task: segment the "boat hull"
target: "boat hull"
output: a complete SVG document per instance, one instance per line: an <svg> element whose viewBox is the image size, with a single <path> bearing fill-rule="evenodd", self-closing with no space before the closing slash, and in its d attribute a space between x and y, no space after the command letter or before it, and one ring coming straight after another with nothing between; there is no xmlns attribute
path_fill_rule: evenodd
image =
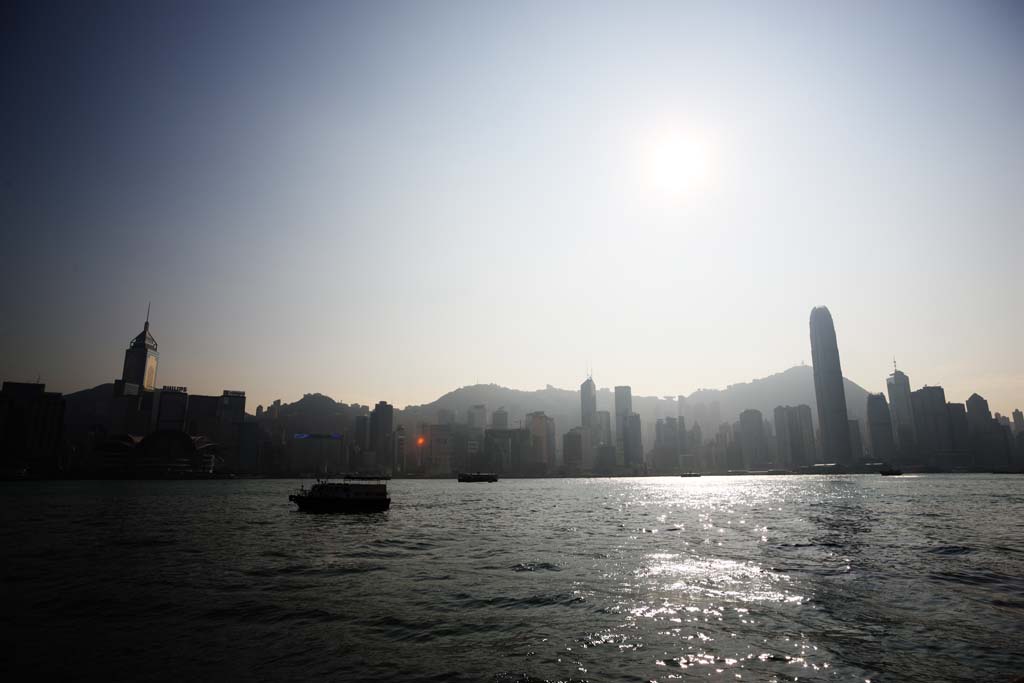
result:
<svg viewBox="0 0 1024 683"><path fill-rule="evenodd" d="M382 512L388 510L390 506L390 497L379 499L336 499L296 495L290 495L289 500L297 505L300 511L318 513L367 513Z"/></svg>
<svg viewBox="0 0 1024 683"><path fill-rule="evenodd" d="M460 473L457 478L459 482L465 483L482 482L497 482L499 477L495 474L489 473Z"/></svg>

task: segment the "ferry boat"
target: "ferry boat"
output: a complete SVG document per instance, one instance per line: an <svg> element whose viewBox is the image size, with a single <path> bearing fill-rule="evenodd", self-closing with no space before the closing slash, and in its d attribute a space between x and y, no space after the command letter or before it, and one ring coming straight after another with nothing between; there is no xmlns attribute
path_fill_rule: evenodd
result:
<svg viewBox="0 0 1024 683"><path fill-rule="evenodd" d="M483 473L478 472L474 473L458 473L458 482L498 482L498 475L494 473Z"/></svg>
<svg viewBox="0 0 1024 683"><path fill-rule="evenodd" d="M289 501L295 503L300 511L313 512L332 512L355 513L381 512L389 509L391 500L387 493L386 476L344 475L341 482L332 482L327 479L318 479L308 490L304 486L289 496Z"/></svg>
<svg viewBox="0 0 1024 683"><path fill-rule="evenodd" d="M686 478L695 477L700 477L701 475L700 473L690 472L685 472L687 473L682 473L678 476L683 477L688 477Z"/></svg>
<svg viewBox="0 0 1024 683"><path fill-rule="evenodd" d="M879 471L882 476L899 476L903 474L900 469L892 468L886 468Z"/></svg>

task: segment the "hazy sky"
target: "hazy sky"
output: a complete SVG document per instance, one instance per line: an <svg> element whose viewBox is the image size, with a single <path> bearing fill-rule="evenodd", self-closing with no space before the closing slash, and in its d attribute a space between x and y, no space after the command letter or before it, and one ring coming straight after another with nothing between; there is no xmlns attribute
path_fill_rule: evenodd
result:
<svg viewBox="0 0 1024 683"><path fill-rule="evenodd" d="M195 393L244 388L251 405L318 391L348 402L421 403L477 380L526 389L578 386L589 363L599 385L630 384L637 395L688 393L764 376L810 359L808 317L813 305L826 304L835 318L844 374L871 391L882 390L894 356L914 385L941 384L952 402L979 391L1003 414L1024 402L1024 6L1015 2L682 3L196 2L32 2L0 8L0 227L0 380L43 380L54 390L71 391L119 378L124 349L153 301L152 330L160 346L159 384L187 385Z"/></svg>

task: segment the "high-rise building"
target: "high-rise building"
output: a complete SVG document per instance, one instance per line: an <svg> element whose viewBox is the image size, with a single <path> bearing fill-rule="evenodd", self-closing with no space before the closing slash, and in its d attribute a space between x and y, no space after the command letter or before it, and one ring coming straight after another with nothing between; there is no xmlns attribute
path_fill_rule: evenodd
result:
<svg viewBox="0 0 1024 683"><path fill-rule="evenodd" d="M5 381L0 388L0 469L8 473L24 471L34 476L52 474L61 467L60 452L64 426L65 399L60 393L45 391L45 384L12 382Z"/></svg>
<svg viewBox="0 0 1024 683"><path fill-rule="evenodd" d="M497 429L508 429L509 415L507 411L504 407L501 407L492 414L492 428Z"/></svg>
<svg viewBox="0 0 1024 683"><path fill-rule="evenodd" d="M615 419L615 439L617 452L620 463L626 462L625 453L625 436L628 418L632 412L631 386L615 386L614 391Z"/></svg>
<svg viewBox="0 0 1024 683"><path fill-rule="evenodd" d="M370 415L358 415L355 417L354 428L353 446L360 452L371 450L370 441Z"/></svg>
<svg viewBox="0 0 1024 683"><path fill-rule="evenodd" d="M867 398L866 410L868 426L868 433L873 460L889 463L895 462L896 454L891 413L884 394L869 394Z"/></svg>
<svg viewBox="0 0 1024 683"><path fill-rule="evenodd" d="M574 427L563 435L563 460L565 468L568 472L573 473L581 471L583 467L584 454L587 431L584 427Z"/></svg>
<svg viewBox="0 0 1024 683"><path fill-rule="evenodd" d="M609 411L597 411L595 415L596 446L604 445L613 446L611 427L611 416Z"/></svg>
<svg viewBox="0 0 1024 683"><path fill-rule="evenodd" d="M951 443L953 452L953 467L969 467L971 463L969 457L970 448L969 431L965 404L959 403L947 403L947 410L950 422Z"/></svg>
<svg viewBox="0 0 1024 683"><path fill-rule="evenodd" d="M742 457L742 469L746 469L763 464L766 460L763 420L762 412L755 409L747 409L740 413L739 426L739 438Z"/></svg>
<svg viewBox="0 0 1024 683"><path fill-rule="evenodd" d="M623 461L626 466L636 468L643 465L642 427L640 415L636 413L630 413L625 421L623 445L624 443L624 448Z"/></svg>
<svg viewBox="0 0 1024 683"><path fill-rule="evenodd" d="M530 473L543 473L549 471L553 471L556 465L555 437L555 429L554 420L542 411L538 411L527 414L527 427L530 432L532 443L532 455L527 465Z"/></svg>
<svg viewBox="0 0 1024 683"><path fill-rule="evenodd" d="M904 459L908 458L913 454L915 447L915 430L911 400L911 392L909 378L906 374L894 368L894 373L887 378L887 386L894 433L897 445Z"/></svg>
<svg viewBox="0 0 1024 683"><path fill-rule="evenodd" d="M911 397L916 434L917 458L922 464L933 466L949 466L953 449L949 412L942 387L926 386L912 392Z"/></svg>
<svg viewBox="0 0 1024 683"><path fill-rule="evenodd" d="M391 460L392 450L392 439L394 415L394 409L392 405L384 401L379 401L371 412L369 425L370 435L370 448L375 453L377 466L385 472L390 471L395 466Z"/></svg>
<svg viewBox="0 0 1024 683"><path fill-rule="evenodd" d="M1013 418L1013 429L1015 434L1024 433L1024 414L1019 408L1014 410L1012 414Z"/></svg>
<svg viewBox="0 0 1024 683"><path fill-rule="evenodd" d="M470 407L467 412L467 424L470 428L481 429L481 430L485 428L487 424L486 419L486 406L483 404L477 404Z"/></svg>
<svg viewBox="0 0 1024 683"><path fill-rule="evenodd" d="M789 406L779 406L774 409L774 425L776 436L778 455L778 460L777 464L795 468L812 465L816 460L813 424L811 409L808 405L802 404L795 407Z"/></svg>
<svg viewBox="0 0 1024 683"><path fill-rule="evenodd" d="M822 454L825 461L848 464L852 462L848 417L841 366L833 320L827 308L823 306L812 309L810 317L810 334L814 382L821 438Z"/></svg>
<svg viewBox="0 0 1024 683"><path fill-rule="evenodd" d="M682 452L681 443L680 424L683 418L668 417L656 420L655 431L654 464L659 471L677 471L680 463L679 457Z"/></svg>
<svg viewBox="0 0 1024 683"><path fill-rule="evenodd" d="M980 432L987 431L992 420L992 415L990 411L988 401L975 392L967 399L966 404L967 419L970 431L975 432Z"/></svg>
<svg viewBox="0 0 1024 683"><path fill-rule="evenodd" d="M157 365L159 356L156 342L150 331L149 316L148 311L143 330L130 343L128 348L125 352L122 376L122 382L135 385L147 391L153 391L156 387Z"/></svg>
<svg viewBox="0 0 1024 683"><path fill-rule="evenodd" d="M442 425L451 425L455 423L456 416L455 415L455 410L442 408L438 410L437 417L437 424Z"/></svg>
<svg viewBox="0 0 1024 683"><path fill-rule="evenodd" d="M851 453L855 462L863 460L864 455L863 439L860 428L859 421L855 419L848 420L850 437L850 447Z"/></svg>
<svg viewBox="0 0 1024 683"><path fill-rule="evenodd" d="M596 386L592 378L588 376L586 380L580 385L581 417L581 423L584 427L591 428L594 422L594 417L597 411L597 397Z"/></svg>

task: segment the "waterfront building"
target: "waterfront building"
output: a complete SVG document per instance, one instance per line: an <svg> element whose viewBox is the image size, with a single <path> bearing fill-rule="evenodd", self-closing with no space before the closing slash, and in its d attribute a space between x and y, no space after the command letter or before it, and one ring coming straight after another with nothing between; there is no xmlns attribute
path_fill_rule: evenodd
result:
<svg viewBox="0 0 1024 683"><path fill-rule="evenodd" d="M157 344L150 331L149 314L148 310L143 329L136 337L132 339L125 353L121 383L137 386L146 391L153 391L156 387L157 367L159 355L157 349Z"/></svg>
<svg viewBox="0 0 1024 683"><path fill-rule="evenodd" d="M574 427L563 435L563 460L566 473L578 473L583 469L584 459L588 431L583 427Z"/></svg>
<svg viewBox="0 0 1024 683"><path fill-rule="evenodd" d="M950 467L953 446L948 407L943 388L926 386L911 393L911 399L916 435L917 459L920 464L936 467Z"/></svg>
<svg viewBox="0 0 1024 683"><path fill-rule="evenodd" d="M509 425L509 414L504 407L501 407L492 414L492 428L497 429L508 429Z"/></svg>
<svg viewBox="0 0 1024 683"><path fill-rule="evenodd" d="M609 411L596 411L595 417L596 445L614 445L612 438L611 425L611 415Z"/></svg>
<svg viewBox="0 0 1024 683"><path fill-rule="evenodd" d="M538 411L527 414L526 419L532 442L532 449L531 456L527 465L527 474L544 474L554 470L556 466L556 440L554 420L542 411Z"/></svg>
<svg viewBox="0 0 1024 683"><path fill-rule="evenodd" d="M643 466L644 461L643 457L642 432L641 416L637 413L630 413L626 419L625 424L625 431L623 440L624 450L624 459L623 464L628 467L635 469Z"/></svg>
<svg viewBox="0 0 1024 683"><path fill-rule="evenodd" d="M912 456L915 449L915 429L911 399L911 391L909 377L904 373L894 368L894 372L887 379L887 386L892 422L896 443L904 460Z"/></svg>
<svg viewBox="0 0 1024 683"><path fill-rule="evenodd" d="M868 427L868 435L873 460L888 463L896 462L896 452L891 411L883 393L877 394L869 394L866 401L866 411Z"/></svg>
<svg viewBox="0 0 1024 683"><path fill-rule="evenodd" d="M581 425L588 428L593 428L597 407L597 393L596 386L592 378L588 376L586 380L580 385L581 417Z"/></svg>
<svg viewBox="0 0 1024 683"><path fill-rule="evenodd" d="M178 386L165 386L153 393L153 402L151 430L156 431L172 430L184 432L187 414L188 398L187 388Z"/></svg>
<svg viewBox="0 0 1024 683"><path fill-rule="evenodd" d="M1019 408L1014 410L1012 414L1013 420L1013 430L1015 434L1024 433L1024 414Z"/></svg>
<svg viewBox="0 0 1024 683"><path fill-rule="evenodd" d="M810 406L803 404L796 406L777 406L774 410L774 424L778 454L777 465L796 468L814 464L816 457L812 414Z"/></svg>
<svg viewBox="0 0 1024 683"><path fill-rule="evenodd" d="M63 433L65 402L61 393L45 391L45 384L4 381L0 390L0 476L10 476L52 474L61 468L60 456Z"/></svg>
<svg viewBox="0 0 1024 683"><path fill-rule="evenodd" d="M854 463L863 460L864 454L863 440L858 419L849 419L850 448Z"/></svg>
<svg viewBox="0 0 1024 683"><path fill-rule="evenodd" d="M951 444L953 452L952 459L952 466L962 468L970 467L970 436L965 404L961 403L947 403L947 411L949 416L950 426Z"/></svg>
<svg viewBox="0 0 1024 683"><path fill-rule="evenodd" d="M810 320L810 334L815 392L821 436L822 457L827 462L850 464L852 459L848 417L842 372L833 320L827 308L823 306L812 309Z"/></svg>
<svg viewBox="0 0 1024 683"><path fill-rule="evenodd" d="M766 461L764 430L762 413L755 409L747 409L740 413L739 426L739 441L742 460L738 469L762 468Z"/></svg>
<svg viewBox="0 0 1024 683"><path fill-rule="evenodd" d="M477 404L472 406L471 406L467 412L467 424L470 428L474 428L482 430L487 426L486 416L487 418L486 405L482 404Z"/></svg>
<svg viewBox="0 0 1024 683"><path fill-rule="evenodd" d="M625 436L629 417L632 413L632 406L631 387L627 386L615 386L614 391L615 423L615 441L618 463L624 463L627 461L625 453Z"/></svg>
<svg viewBox="0 0 1024 683"><path fill-rule="evenodd" d="M369 432L370 450L376 454L376 468L386 472L391 471L395 465L392 460L393 450L392 437L393 433L394 411L393 406L385 401L379 401L371 411L369 423Z"/></svg>

